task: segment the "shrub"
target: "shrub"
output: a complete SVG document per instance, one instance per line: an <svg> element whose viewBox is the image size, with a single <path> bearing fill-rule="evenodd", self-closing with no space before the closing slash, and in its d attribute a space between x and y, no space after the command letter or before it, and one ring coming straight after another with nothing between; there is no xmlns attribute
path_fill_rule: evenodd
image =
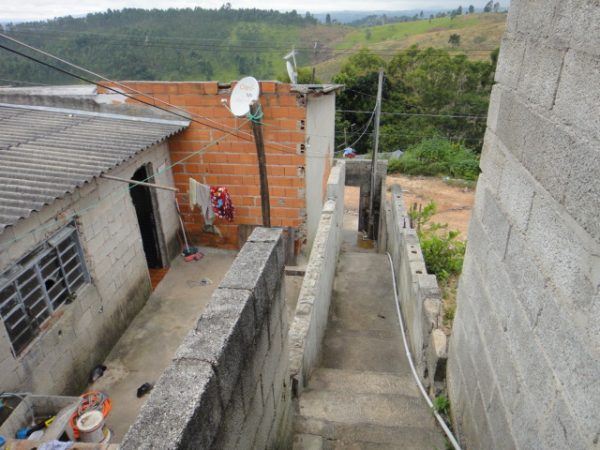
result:
<svg viewBox="0 0 600 450"><path fill-rule="evenodd" d="M388 172L399 172L411 175L446 176L468 180L476 180L479 174L479 161L477 155L462 145L440 137L436 137L424 140L406 150L400 159L391 161L388 167Z"/></svg>
<svg viewBox="0 0 600 450"><path fill-rule="evenodd" d="M428 273L436 275L440 281L445 282L451 276L460 274L462 269L463 261L466 248L466 243L457 239L460 232L455 230L447 230L448 225L430 222L431 218L436 212L436 204L431 202L420 211L413 210L409 214L417 231Z"/></svg>

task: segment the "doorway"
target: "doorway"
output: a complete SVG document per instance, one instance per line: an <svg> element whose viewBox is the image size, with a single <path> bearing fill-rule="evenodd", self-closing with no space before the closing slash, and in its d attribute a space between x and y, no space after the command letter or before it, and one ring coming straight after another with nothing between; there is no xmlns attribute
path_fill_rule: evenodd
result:
<svg viewBox="0 0 600 450"><path fill-rule="evenodd" d="M161 252L161 248L159 236L159 226L155 204L154 194L149 187L145 186L130 184L130 193L135 208L140 230L145 254L149 269L155 269L164 267L164 261ZM142 166L133 174L132 179L136 181L146 181L149 177L149 170L147 165Z"/></svg>

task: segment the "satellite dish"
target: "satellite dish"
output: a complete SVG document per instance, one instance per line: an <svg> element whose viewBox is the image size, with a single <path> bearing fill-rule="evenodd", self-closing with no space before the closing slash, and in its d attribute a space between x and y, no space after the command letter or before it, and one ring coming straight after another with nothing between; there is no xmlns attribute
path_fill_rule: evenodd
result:
<svg viewBox="0 0 600 450"><path fill-rule="evenodd" d="M293 65L288 59L286 62L287 72L289 77L292 84L297 84L297 74Z"/></svg>
<svg viewBox="0 0 600 450"><path fill-rule="evenodd" d="M296 55L296 50L294 49L283 58L286 62L287 72L289 77L292 84L297 84L297 77L298 75L296 69L297 67L295 55ZM293 65L292 63L293 60Z"/></svg>
<svg viewBox="0 0 600 450"><path fill-rule="evenodd" d="M260 87L258 81L253 77L246 77L240 80L239 80L230 96L230 106L233 114L238 117L246 116L250 111L250 106L253 102L258 100L260 93Z"/></svg>

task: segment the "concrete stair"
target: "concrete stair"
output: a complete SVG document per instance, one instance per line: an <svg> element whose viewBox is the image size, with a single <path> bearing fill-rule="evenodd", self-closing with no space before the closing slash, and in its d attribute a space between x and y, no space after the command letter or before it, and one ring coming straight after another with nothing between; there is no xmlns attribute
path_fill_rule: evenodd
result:
<svg viewBox="0 0 600 450"><path fill-rule="evenodd" d="M420 396L411 374L409 365L403 350L400 331L397 324L390 270L385 256L372 253L342 252L339 262L327 331L323 342L321 366L314 371L299 400L295 423L294 450L365 449L398 449L417 450L446 448L445 440L424 400Z"/></svg>

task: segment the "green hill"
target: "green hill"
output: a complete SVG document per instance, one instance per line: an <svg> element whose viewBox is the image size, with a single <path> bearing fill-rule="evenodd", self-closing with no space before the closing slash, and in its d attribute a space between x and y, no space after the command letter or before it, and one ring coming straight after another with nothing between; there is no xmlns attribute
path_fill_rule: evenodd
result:
<svg viewBox="0 0 600 450"><path fill-rule="evenodd" d="M312 16L252 9L236 10L225 8L215 10L195 9L150 10L128 9L88 15L82 18L65 17L43 22L24 23L15 25L5 25L4 31L11 36L115 79L214 80L229 81L243 75L250 75L269 80L286 70L282 57L307 34L320 35L319 27L328 33ZM4 51L0 60L0 78L32 82L51 83L74 82L69 77ZM300 53L299 64L305 64L310 61ZM8 44L13 48L23 50L19 46ZM0 42L7 45L5 40L0 38Z"/></svg>
<svg viewBox="0 0 600 450"><path fill-rule="evenodd" d="M431 47L449 50L453 53L465 53L470 59L481 60L489 59L490 52L499 46L505 27L506 15L501 13L480 13L458 16L454 18L448 17L390 24L371 27L358 28L344 34L335 44L335 48L330 57L316 65L317 77L323 80L329 80L338 72L350 55L361 48L366 48L388 60L399 51L415 45L421 48ZM449 39L452 34L459 34L461 43L457 46L450 45Z"/></svg>

